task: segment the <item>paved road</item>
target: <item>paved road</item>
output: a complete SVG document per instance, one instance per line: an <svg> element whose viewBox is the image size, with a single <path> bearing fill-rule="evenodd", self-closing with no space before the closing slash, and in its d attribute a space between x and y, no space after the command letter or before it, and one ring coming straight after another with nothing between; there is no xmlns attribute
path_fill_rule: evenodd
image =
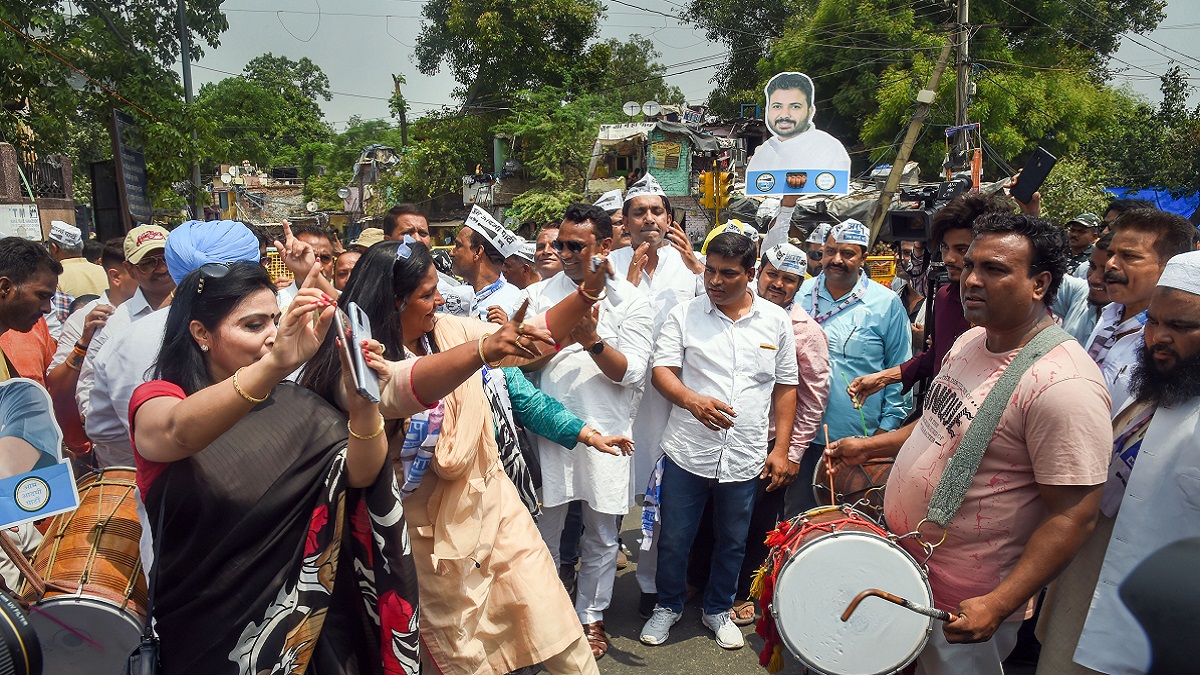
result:
<svg viewBox="0 0 1200 675"><path fill-rule="evenodd" d="M617 575L612 604L605 614L606 626L611 636L611 646L607 654L598 664L602 675L616 675L658 673L668 674L717 673L732 675L766 675L766 669L759 666L758 654L764 644L751 626L742 629L746 636L746 648L729 652L717 646L711 633L701 623L700 599L695 599L686 606L683 618L673 627L667 644L655 647L644 645L637 639L644 621L636 614L640 593L635 576L640 520L640 508L635 507L623 521L622 539L632 551L631 564ZM789 654L785 654L785 667L781 675L804 675L805 669ZM1033 668L1006 668L1007 675L1033 675Z"/></svg>

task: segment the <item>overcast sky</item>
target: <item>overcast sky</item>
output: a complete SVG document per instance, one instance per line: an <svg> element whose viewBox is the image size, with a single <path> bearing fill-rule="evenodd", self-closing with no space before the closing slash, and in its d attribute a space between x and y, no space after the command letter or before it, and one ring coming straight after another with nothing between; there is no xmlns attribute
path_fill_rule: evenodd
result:
<svg viewBox="0 0 1200 675"><path fill-rule="evenodd" d="M453 103L451 93L456 83L446 70L430 78L418 73L412 58L422 0L229 0L223 4L230 26L217 49L210 49L192 69L196 87L240 72L252 57L268 52L296 59L307 56L328 75L334 95L331 101L320 101L328 120L340 131L353 114L367 119L388 117L386 101L392 90L391 73L403 73L408 82L404 93L416 114ZM709 80L723 59L723 47L706 40L703 34L664 15L681 13L686 0L631 0L625 5L609 0L607 15L602 24L601 37L624 39L636 32L653 40L667 69L667 81L681 88L690 103L703 103L710 88ZM1157 30L1145 36L1126 36L1111 65L1125 70L1118 79L1155 102L1161 99L1157 75L1166 71L1173 61L1184 67L1195 86L1200 87L1200 50L1193 39L1200 27L1200 3L1195 0L1169 0L1165 19ZM1071 0L1086 12L1094 0Z"/></svg>

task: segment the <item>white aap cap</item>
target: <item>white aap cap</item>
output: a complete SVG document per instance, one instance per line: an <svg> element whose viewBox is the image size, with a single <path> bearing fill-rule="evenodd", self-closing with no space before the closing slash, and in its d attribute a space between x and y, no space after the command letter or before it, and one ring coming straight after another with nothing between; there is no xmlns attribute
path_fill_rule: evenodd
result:
<svg viewBox="0 0 1200 675"><path fill-rule="evenodd" d="M833 227L832 233L835 243L840 244L854 244L869 248L869 240L870 236L869 231L864 224L857 220L853 219L848 219Z"/></svg>
<svg viewBox="0 0 1200 675"><path fill-rule="evenodd" d="M481 235L498 252L507 257L517 237L480 206L474 205L465 222L464 226Z"/></svg>
<svg viewBox="0 0 1200 675"><path fill-rule="evenodd" d="M594 205L610 213L617 211L622 209L623 203L622 191L618 189L614 189L603 194Z"/></svg>
<svg viewBox="0 0 1200 675"><path fill-rule="evenodd" d="M764 253L764 259L780 271L796 275L803 279L807 271L807 264L806 257L800 249L788 243L783 243L772 247Z"/></svg>
<svg viewBox="0 0 1200 675"><path fill-rule="evenodd" d="M49 239L63 247L69 249L74 249L79 247L82 243L82 233L80 229L63 221L56 220L51 222L51 227L49 233Z"/></svg>
<svg viewBox="0 0 1200 675"><path fill-rule="evenodd" d="M824 245L829 235L832 226L826 223L821 223L816 225L805 241L805 243L812 243Z"/></svg>
<svg viewBox="0 0 1200 675"><path fill-rule="evenodd" d="M627 202L636 197L645 196L666 196L661 186L657 180L653 175L647 172L644 176L627 189L623 200Z"/></svg>

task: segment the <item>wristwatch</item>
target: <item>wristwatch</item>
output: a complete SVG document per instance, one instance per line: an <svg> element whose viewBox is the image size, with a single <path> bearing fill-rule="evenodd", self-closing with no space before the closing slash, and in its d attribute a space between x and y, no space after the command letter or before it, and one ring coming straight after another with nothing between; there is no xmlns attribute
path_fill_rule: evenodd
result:
<svg viewBox="0 0 1200 675"><path fill-rule="evenodd" d="M601 354L606 346L602 339L598 339L594 344L586 349L593 355L597 356Z"/></svg>

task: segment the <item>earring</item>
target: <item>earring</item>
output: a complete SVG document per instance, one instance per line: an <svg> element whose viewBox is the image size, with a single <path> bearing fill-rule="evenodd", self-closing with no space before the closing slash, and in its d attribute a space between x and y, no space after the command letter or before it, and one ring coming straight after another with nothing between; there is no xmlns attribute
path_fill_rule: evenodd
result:
<svg viewBox="0 0 1200 675"><path fill-rule="evenodd" d="M200 346L202 352L207 352L209 351L209 347L206 343Z"/></svg>

